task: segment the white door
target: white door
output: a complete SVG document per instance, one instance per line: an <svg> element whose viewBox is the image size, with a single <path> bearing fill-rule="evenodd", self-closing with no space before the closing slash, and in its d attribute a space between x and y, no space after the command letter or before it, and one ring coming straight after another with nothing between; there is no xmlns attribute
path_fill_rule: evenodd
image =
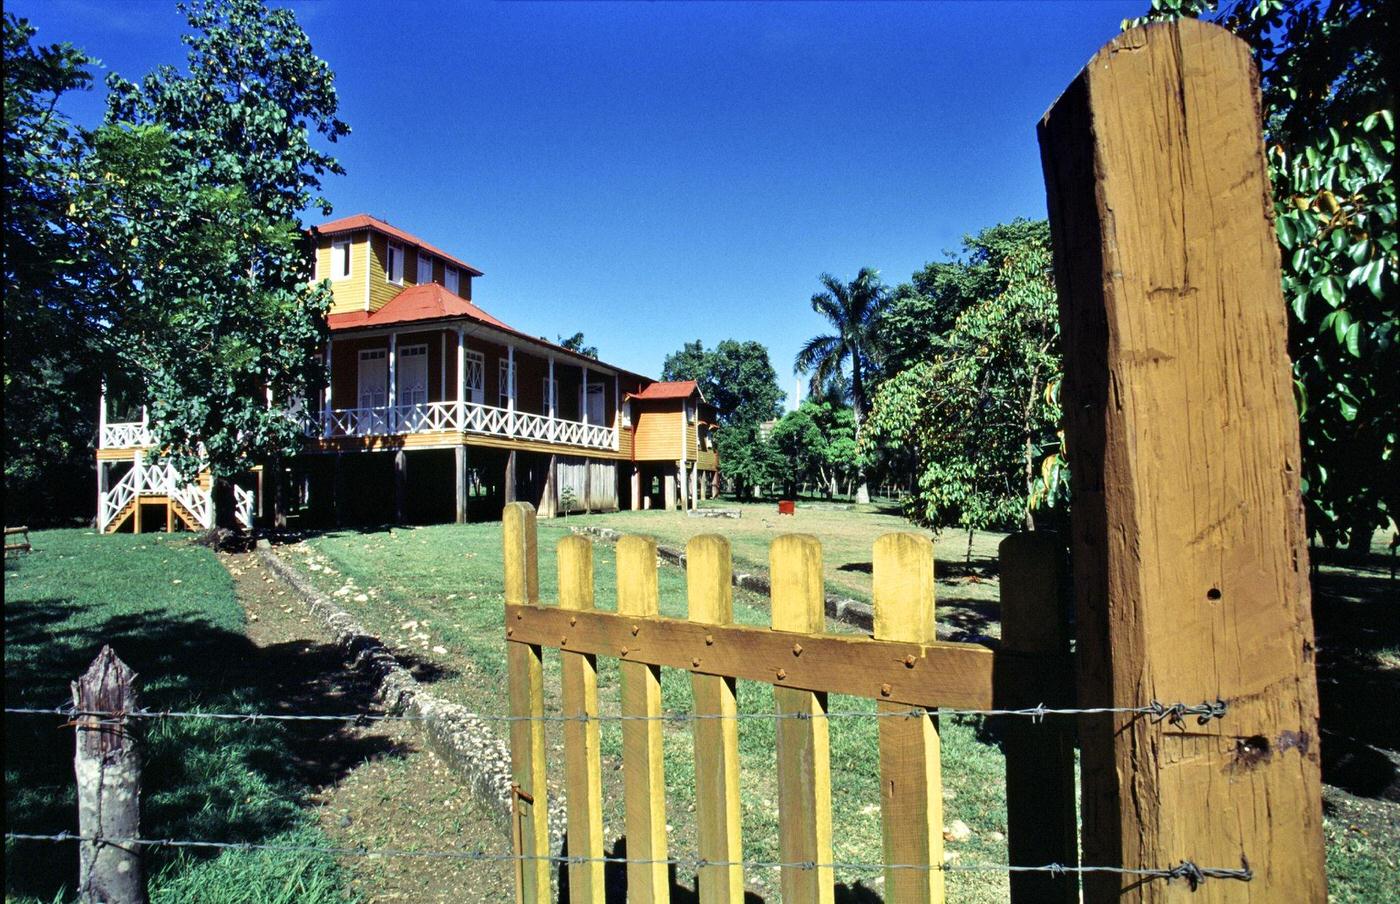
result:
<svg viewBox="0 0 1400 904"><path fill-rule="evenodd" d="M396 378L398 399L396 404L403 406L426 404L428 399L428 356L426 344L399 346Z"/></svg>
<svg viewBox="0 0 1400 904"><path fill-rule="evenodd" d="M379 408L387 405L387 349L367 349L359 351L358 374L358 408Z"/></svg>
<svg viewBox="0 0 1400 904"><path fill-rule="evenodd" d="M464 358L464 383L466 391L466 401L479 405L484 403L484 355L480 352L466 351Z"/></svg>
<svg viewBox="0 0 1400 904"><path fill-rule="evenodd" d="M587 389L586 407L587 415L587 422L592 425L604 425L605 408L604 403L604 387L602 383L589 383Z"/></svg>

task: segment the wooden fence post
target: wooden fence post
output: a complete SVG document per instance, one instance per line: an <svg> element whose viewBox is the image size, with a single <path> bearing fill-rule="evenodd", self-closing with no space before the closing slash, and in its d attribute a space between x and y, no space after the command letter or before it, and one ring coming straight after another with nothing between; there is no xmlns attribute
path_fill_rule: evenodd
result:
<svg viewBox="0 0 1400 904"><path fill-rule="evenodd" d="M140 755L131 720L82 713L124 713L136 710L135 674L108 646L104 646L87 671L71 685L76 712L75 770L77 787L79 835L86 839L140 839ZM80 841L79 899L86 904L143 904L147 900L140 847L120 842Z"/></svg>
<svg viewBox="0 0 1400 904"><path fill-rule="evenodd" d="M1172 723L1128 713L1082 719L1083 858L1087 864L1159 869L1187 859L1203 866L1251 868L1252 881L1209 880L1200 901L1325 901L1317 705L1305 531L1299 489L1300 454L1269 180L1261 138L1257 77L1246 42L1215 26L1186 19L1125 31L1099 52L1047 114L1040 127L1064 346L1066 435L1073 470L1073 542L1081 706L1134 707L1152 702L1227 700L1224 718ZM1108 874L1086 876L1086 900L1175 901L1178 885Z"/></svg>
<svg viewBox="0 0 1400 904"><path fill-rule="evenodd" d="M786 673L781 667L774 670L774 695L778 714L803 718L780 718L776 724L780 850L782 862L817 866L783 866L780 878L782 900L828 904L834 901L829 744L827 694L780 686ZM799 534L788 534L777 537L770 548L772 627L778 631L818 633L824 632L824 601L821 546L816 537ZM794 643L793 656L800 656L800 641Z"/></svg>
<svg viewBox="0 0 1400 904"><path fill-rule="evenodd" d="M567 835L570 856L593 858L589 862L569 863L568 882L570 901L576 904L601 904L604 900L604 839L603 835L601 773L596 657L592 654L571 652L561 649L562 716L580 720L564 722ZM562 609L589 611L594 610L594 576L592 543L581 535L570 535L559 542L557 552L559 600Z"/></svg>
<svg viewBox="0 0 1400 904"><path fill-rule="evenodd" d="M1024 717L1006 717L1001 729L1006 765L1009 863L1014 866L1036 866L1054 863L1072 867L1078 864L1078 842L1075 797L1075 737L1071 726L1059 718L1037 724ZM1043 531L1010 535L999 546L1001 626L1001 650L1011 653L1049 654L1067 662L1069 651L1069 625L1059 596L1066 560L1059 535ZM1011 901L1073 904L1079 900L1079 881L1074 873L1028 872L1010 874ZM1003 700L1002 706L1027 707L1045 701L1047 691L1069 684L1072 676L1045 674L1042 686L1013 688L1016 698Z"/></svg>
<svg viewBox="0 0 1400 904"><path fill-rule="evenodd" d="M548 826L547 771L543 689L542 652L540 645L507 642L507 656L510 714L518 720L510 723L510 735L515 823L513 830L517 839L517 900L545 904L550 898L550 843ZM516 605L538 605L537 539L535 513L531 504L518 502L506 505L503 512L505 602ZM508 637L513 629L507 624Z"/></svg>
<svg viewBox="0 0 1400 904"><path fill-rule="evenodd" d="M665 809L665 789L662 739L660 667L642 662L627 662L628 647L622 647L620 654L622 716L644 717L622 722L625 819L628 861L627 868L628 900L642 904L658 904L669 900L669 879ZM625 615L654 616L659 612L656 542L652 539L625 535L616 545L618 613Z"/></svg>
<svg viewBox="0 0 1400 904"><path fill-rule="evenodd" d="M885 869L885 891L893 901L941 904L945 899L941 757L941 742L935 713L925 711L905 718L879 718L879 751L884 852L886 864L927 864L927 869ZM930 538L912 533L890 533L876 539L873 556L874 638L928 645L936 640L934 548ZM912 710L905 704L879 702L880 712Z"/></svg>
<svg viewBox="0 0 1400 904"><path fill-rule="evenodd" d="M743 899L744 894L740 826L739 761L736 689L734 678L697 674L691 677L695 714L698 718L694 725L695 775L699 857L707 862L727 864L700 867L698 877L699 904L722 904ZM691 621L720 625L732 624L732 563L729 539L712 534L693 537L686 546L688 615ZM704 667L702 658L692 661L696 669Z"/></svg>

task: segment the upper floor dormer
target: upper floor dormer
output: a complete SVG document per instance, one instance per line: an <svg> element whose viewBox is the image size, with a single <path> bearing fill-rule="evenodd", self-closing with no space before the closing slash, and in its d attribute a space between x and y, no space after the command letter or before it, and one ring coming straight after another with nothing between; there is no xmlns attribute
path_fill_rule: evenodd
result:
<svg viewBox="0 0 1400 904"><path fill-rule="evenodd" d="M484 274L479 269L380 219L364 214L357 214L318 225L311 232L315 247L315 281L329 280L333 295L330 314L371 313L376 312L406 288L427 283L436 283L464 300L472 300L472 280Z"/></svg>

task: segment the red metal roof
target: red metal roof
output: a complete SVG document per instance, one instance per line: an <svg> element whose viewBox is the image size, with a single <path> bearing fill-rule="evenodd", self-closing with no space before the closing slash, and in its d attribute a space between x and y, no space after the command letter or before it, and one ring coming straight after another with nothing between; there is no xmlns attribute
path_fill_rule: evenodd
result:
<svg viewBox="0 0 1400 904"><path fill-rule="evenodd" d="M422 249L476 276L483 275L482 271L454 256L443 251L415 236L397 228L384 221L366 214L357 214L338 219L313 227L315 231L325 235L363 229L374 229L405 243Z"/></svg>
<svg viewBox="0 0 1400 904"><path fill-rule="evenodd" d="M698 385L696 381L691 380L687 381L662 381L653 383L644 388L641 392L628 394L630 398L646 400L685 399L698 391Z"/></svg>
<svg viewBox="0 0 1400 904"><path fill-rule="evenodd" d="M407 288L395 296L383 307L372 313L361 311L329 315L328 324L332 331L364 327L371 327L448 318L465 317L519 335L523 334L437 283L426 283Z"/></svg>

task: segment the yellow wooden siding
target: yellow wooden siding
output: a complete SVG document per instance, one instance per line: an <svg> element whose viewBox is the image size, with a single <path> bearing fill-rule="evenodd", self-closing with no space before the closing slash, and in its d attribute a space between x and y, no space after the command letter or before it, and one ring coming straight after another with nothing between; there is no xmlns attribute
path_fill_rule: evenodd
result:
<svg viewBox="0 0 1400 904"><path fill-rule="evenodd" d="M698 431L699 427L698 422L690 422L686 424L685 431L686 453L685 457L687 461L696 461L698 454Z"/></svg>
<svg viewBox="0 0 1400 904"><path fill-rule="evenodd" d="M713 471L718 469L718 461L717 452L713 450L703 451L699 452L696 461L698 468L703 471Z"/></svg>
<svg viewBox="0 0 1400 904"><path fill-rule="evenodd" d="M351 275L348 279L337 280L331 279L333 302L329 314L341 314L363 311L365 307L365 290L366 268L369 264L368 243L369 232L351 233ZM331 276L333 236L323 236L318 241L316 252L316 274L318 278L325 279Z"/></svg>
<svg viewBox="0 0 1400 904"><path fill-rule="evenodd" d="M619 426L618 428L619 444L619 453L624 457L629 459L632 457L633 441L633 433L632 429Z"/></svg>
<svg viewBox="0 0 1400 904"><path fill-rule="evenodd" d="M404 280L402 284L388 282L385 264L389 240L387 236L379 233L372 233L368 246L370 250L369 261L369 308L372 313L380 309L412 283L411 274L407 259L403 268Z"/></svg>
<svg viewBox="0 0 1400 904"><path fill-rule="evenodd" d="M646 461L679 461L681 448L680 442L681 414L678 403L668 404L664 409L657 403L634 403L635 445L635 459Z"/></svg>

